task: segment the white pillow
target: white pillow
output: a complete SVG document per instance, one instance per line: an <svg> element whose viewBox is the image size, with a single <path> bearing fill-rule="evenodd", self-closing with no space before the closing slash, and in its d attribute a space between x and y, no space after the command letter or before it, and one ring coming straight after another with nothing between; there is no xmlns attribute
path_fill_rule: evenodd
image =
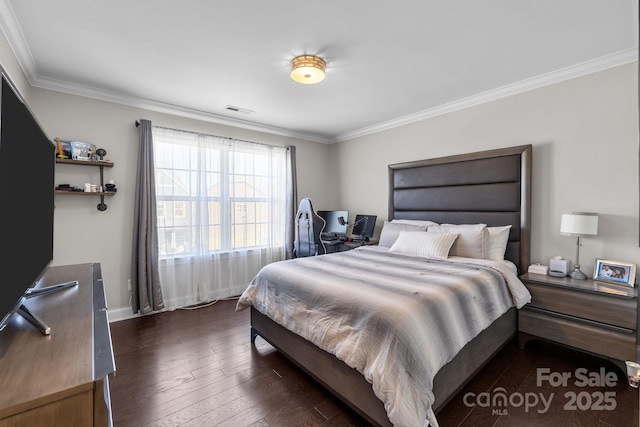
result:
<svg viewBox="0 0 640 427"><path fill-rule="evenodd" d="M420 231L399 231L399 236L389 250L389 252L427 258L446 259L453 244L458 234L448 233L428 233Z"/></svg>
<svg viewBox="0 0 640 427"><path fill-rule="evenodd" d="M428 226L427 233L454 233L459 235L452 247L450 253L451 256L456 256L472 258L485 259L485 256L488 252L488 234L486 224L462 224L460 225L447 224Z"/></svg>
<svg viewBox="0 0 640 427"><path fill-rule="evenodd" d="M489 235L489 241L488 252L486 255L486 259L502 261L503 260L509 238L510 230L512 226L508 225L509 226L491 227L487 228Z"/></svg>
<svg viewBox="0 0 640 427"><path fill-rule="evenodd" d="M432 221L426 220L421 220L401 219L394 219L390 222L394 223L414 225L426 227L433 225L438 225L438 223Z"/></svg>
<svg viewBox="0 0 640 427"><path fill-rule="evenodd" d="M426 226L415 225L409 224L385 221L379 238L378 246L386 247L390 247L394 244L402 230L409 231L417 231L426 232Z"/></svg>

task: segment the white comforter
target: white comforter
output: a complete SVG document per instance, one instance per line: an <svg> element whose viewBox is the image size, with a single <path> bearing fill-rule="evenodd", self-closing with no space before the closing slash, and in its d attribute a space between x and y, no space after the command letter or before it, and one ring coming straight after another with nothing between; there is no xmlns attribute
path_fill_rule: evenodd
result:
<svg viewBox="0 0 640 427"><path fill-rule="evenodd" d="M439 369L447 363L471 340L512 306L521 307L531 299L528 291L506 263L465 258L451 258L447 260L429 260L392 254L385 248L362 247L352 251L273 263L263 268L240 297L236 310L253 306L271 319L340 359L363 374L371 384L377 397L383 401L390 421L396 426L438 426L431 407L434 401L432 390L433 380Z"/></svg>

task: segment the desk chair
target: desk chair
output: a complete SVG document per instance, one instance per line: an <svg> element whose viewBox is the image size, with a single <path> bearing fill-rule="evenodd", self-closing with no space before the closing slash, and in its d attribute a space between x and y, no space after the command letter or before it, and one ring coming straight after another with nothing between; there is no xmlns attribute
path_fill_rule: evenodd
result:
<svg viewBox="0 0 640 427"><path fill-rule="evenodd" d="M300 203L295 219L295 230L294 253L295 257L303 257L319 255L326 253L326 249L321 240L321 234L325 227L325 223L323 219L315 213L312 204L311 199L305 198Z"/></svg>

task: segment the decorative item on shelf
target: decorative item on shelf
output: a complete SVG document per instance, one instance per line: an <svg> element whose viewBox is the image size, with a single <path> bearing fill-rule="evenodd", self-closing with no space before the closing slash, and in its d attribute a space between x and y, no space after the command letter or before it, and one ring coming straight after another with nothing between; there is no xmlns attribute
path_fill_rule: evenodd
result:
<svg viewBox="0 0 640 427"><path fill-rule="evenodd" d="M635 286L636 270L636 264L611 260L596 259L596 264L594 274L594 281L613 283L633 287Z"/></svg>
<svg viewBox="0 0 640 427"><path fill-rule="evenodd" d="M115 185L113 180L108 180L110 181L106 184L105 185L105 191L108 192L117 192L117 190L116 185Z"/></svg>
<svg viewBox="0 0 640 427"><path fill-rule="evenodd" d="M98 148L96 151L96 155L97 155L100 161L102 161L104 160L104 156L107 154L106 150L102 148Z"/></svg>
<svg viewBox="0 0 640 427"><path fill-rule="evenodd" d="M68 192L84 192L84 188L77 186L73 186L69 184L59 184L59 185L55 187L55 191Z"/></svg>
<svg viewBox="0 0 640 427"><path fill-rule="evenodd" d="M74 191L72 186L69 184L60 184L54 188L57 191Z"/></svg>
<svg viewBox="0 0 640 427"><path fill-rule="evenodd" d="M584 280L588 277L580 270L579 259L579 252L581 244L581 237L584 236L597 235L598 227L598 216L596 213L578 212L574 212L570 214L562 214L560 234L566 234L577 237L577 243L576 260L574 270L568 275L574 279Z"/></svg>
<svg viewBox="0 0 640 427"><path fill-rule="evenodd" d="M57 148L56 153L56 157L62 159L69 159L72 157L71 150L71 144L70 146L71 141L67 140L62 140L58 138L54 139Z"/></svg>
<svg viewBox="0 0 640 427"><path fill-rule="evenodd" d="M96 149L95 145L89 143L77 141L70 141L71 151L71 158L75 160L91 161L96 159L95 158Z"/></svg>

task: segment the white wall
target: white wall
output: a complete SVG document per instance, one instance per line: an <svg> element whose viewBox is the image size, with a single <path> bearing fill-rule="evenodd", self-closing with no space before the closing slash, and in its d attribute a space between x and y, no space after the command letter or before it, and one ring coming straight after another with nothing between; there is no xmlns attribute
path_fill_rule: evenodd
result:
<svg viewBox="0 0 640 427"><path fill-rule="evenodd" d="M353 213L378 214L378 230L387 216L387 164L525 144L533 144L532 221L532 261L547 264L550 257L560 254L571 260L575 259L575 239L559 234L561 214L573 211L590 211L599 213L599 236L585 239L580 254L582 270L590 276L593 272L595 258L604 258L640 264L639 234L638 125L638 87L637 62L629 64L505 98L478 106L337 144L331 148L332 159L339 165L339 182L346 183L340 195L339 206Z"/></svg>
<svg viewBox="0 0 640 427"><path fill-rule="evenodd" d="M54 266L90 262L101 262L108 303L111 313L118 313L118 309L125 308L120 315L127 315L130 295L127 288L127 283L130 276L134 194L137 164L138 132L134 124L136 120L142 118L151 120L153 124L276 145L297 145L299 197L311 197L318 206L333 205L337 196L330 191L324 180L318 179L317 171L328 167L328 146L309 142L183 118L102 101L32 87L30 107L51 138L71 139L89 142L107 151L107 158L115 163L114 167L105 169L105 180L113 180L119 190L115 196L106 198L107 210L103 212L97 211L98 197L56 196L54 236ZM85 182L99 183L99 168L70 165L56 165L56 184L65 183L80 185Z"/></svg>

